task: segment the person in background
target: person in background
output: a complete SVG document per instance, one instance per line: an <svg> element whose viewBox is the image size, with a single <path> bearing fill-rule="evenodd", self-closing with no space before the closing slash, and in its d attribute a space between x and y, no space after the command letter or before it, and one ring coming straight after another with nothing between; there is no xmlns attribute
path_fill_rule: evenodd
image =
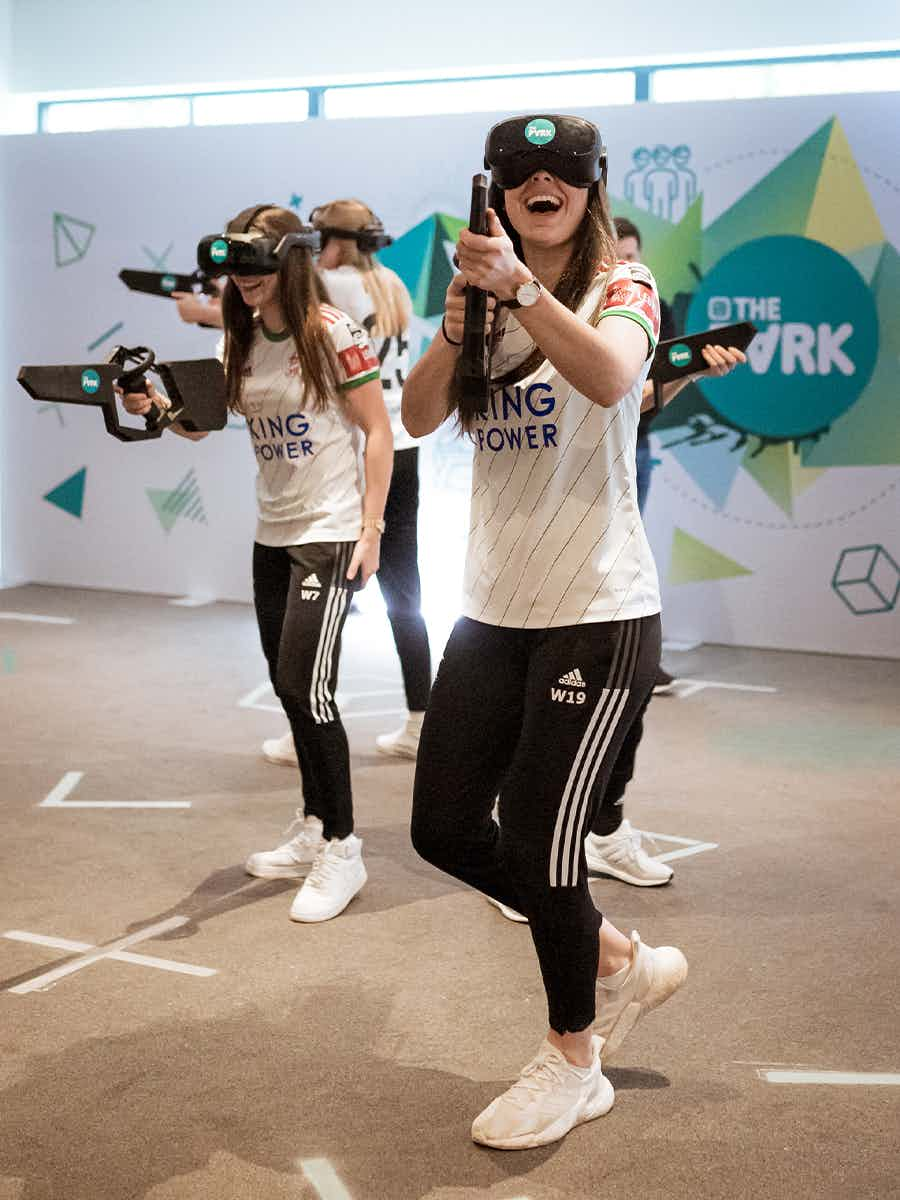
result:
<svg viewBox="0 0 900 1200"><path fill-rule="evenodd" d="M630 730L585 840L586 863L593 872L613 877L636 886L649 887L667 884L674 875L671 867L648 854L643 846L641 832L633 827L623 813L625 791L634 773L637 748L642 736L645 705ZM636 483L638 507L643 515L649 490L653 465L650 444L650 427L655 414L652 385L648 383L644 388L641 418L638 426L636 452ZM641 263L642 243L639 228L626 218L615 217L617 258L628 263ZM704 353L708 375L723 376L746 358L740 351L709 347ZM671 308L660 298L660 342L677 336ZM664 694L673 690L678 681L659 666L652 695ZM663 403L669 403L696 375L666 385L663 389Z"/></svg>
<svg viewBox="0 0 900 1200"><path fill-rule="evenodd" d="M298 748L303 801L288 841L272 850L250 854L245 870L258 878L305 879L290 907L291 920L308 923L327 921L342 912L367 881L360 839L355 835L348 742L335 699L342 630L353 593L377 571L393 451L378 362L363 328L327 302L312 257L319 235L287 208L260 204L237 214L217 240L246 247L254 262L231 271L220 303L224 332L224 365L229 409L244 416L258 467L256 486L258 518L252 561L255 612L272 685L289 719ZM140 415L160 400L153 388L124 397L127 410ZM174 431L194 441L206 436L174 424ZM363 441L362 469L358 451Z"/></svg>

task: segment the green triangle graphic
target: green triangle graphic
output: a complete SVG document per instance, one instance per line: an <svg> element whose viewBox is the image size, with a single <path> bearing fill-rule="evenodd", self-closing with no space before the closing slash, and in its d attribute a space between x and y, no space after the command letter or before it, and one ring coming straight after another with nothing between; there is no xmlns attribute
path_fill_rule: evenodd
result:
<svg viewBox="0 0 900 1200"><path fill-rule="evenodd" d="M165 532L168 533L174 525L179 515L179 511L170 504L174 493L172 489L163 489L147 488L146 492L156 514Z"/></svg>
<svg viewBox="0 0 900 1200"><path fill-rule="evenodd" d="M96 229L95 225L54 211L53 218L54 250L56 267L61 268L79 261L86 255Z"/></svg>
<svg viewBox="0 0 900 1200"><path fill-rule="evenodd" d="M848 259L854 266L867 284L872 285L873 279L882 257L884 246L883 241L875 244L864 247L846 255Z"/></svg>
<svg viewBox="0 0 900 1200"><path fill-rule="evenodd" d="M674 585L733 577L752 574L750 570L730 558L676 527L673 536L668 576L668 582Z"/></svg>
<svg viewBox="0 0 900 1200"><path fill-rule="evenodd" d="M610 195L609 200L612 213L617 217L622 217L632 221L641 232L642 259L655 271L660 253L676 228L676 225L637 206L626 199Z"/></svg>
<svg viewBox="0 0 900 1200"><path fill-rule="evenodd" d="M744 242L768 236L787 235L805 236L808 216L816 196L819 179L834 123L832 118L745 194L708 227L704 235L703 270L707 271L723 256Z"/></svg>
<svg viewBox="0 0 900 1200"><path fill-rule="evenodd" d="M766 493L788 516L793 516L794 499L813 484L823 472L823 469L810 469L804 465L789 441L768 447L759 452L748 449L743 456L742 465L745 471L752 476Z"/></svg>
<svg viewBox="0 0 900 1200"><path fill-rule="evenodd" d="M43 498L68 513L78 518L82 517L86 478L86 466L65 480L49 492L45 494Z"/></svg>
<svg viewBox="0 0 900 1200"><path fill-rule="evenodd" d="M654 252L652 259L642 254L646 261L652 264L651 268L657 283L660 295L670 300L679 292L694 292L698 281L690 266L691 262L699 269L702 258L702 196L698 196L677 225L670 228L669 233Z"/></svg>

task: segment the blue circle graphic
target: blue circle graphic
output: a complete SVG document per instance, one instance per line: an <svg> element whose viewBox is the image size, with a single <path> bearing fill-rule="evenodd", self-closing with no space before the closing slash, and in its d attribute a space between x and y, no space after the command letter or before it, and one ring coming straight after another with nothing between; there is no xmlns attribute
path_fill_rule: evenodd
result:
<svg viewBox="0 0 900 1200"><path fill-rule="evenodd" d="M878 319L874 298L863 278L847 259L823 243L796 236L770 236L745 243L722 258L706 276L692 299L688 315L688 328L697 330L751 319L759 331L748 351L749 366L737 369L725 379L702 379L699 386L710 405L725 419L746 432L780 440L799 438L823 431L854 404L870 380L879 351Z"/></svg>

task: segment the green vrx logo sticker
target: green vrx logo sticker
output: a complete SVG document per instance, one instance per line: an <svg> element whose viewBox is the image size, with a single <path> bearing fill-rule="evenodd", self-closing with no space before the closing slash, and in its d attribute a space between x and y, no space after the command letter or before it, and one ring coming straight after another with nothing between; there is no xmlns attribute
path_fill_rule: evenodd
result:
<svg viewBox="0 0 900 1200"><path fill-rule="evenodd" d="M529 122L525 130L525 139L535 145L542 146L550 142L556 136L556 128L553 122L543 117Z"/></svg>
<svg viewBox="0 0 900 1200"><path fill-rule="evenodd" d="M670 364L676 367L684 367L690 364L693 356L690 347L683 343L679 343L669 348L668 356Z"/></svg>
<svg viewBox="0 0 900 1200"><path fill-rule="evenodd" d="M82 390L89 395L94 395L99 391L101 384L101 379L99 373L93 369L87 369L82 372L81 381Z"/></svg>
<svg viewBox="0 0 900 1200"><path fill-rule="evenodd" d="M228 256L228 243L223 239L217 239L210 245L210 257L214 263L219 264L224 263Z"/></svg>
<svg viewBox="0 0 900 1200"><path fill-rule="evenodd" d="M175 289L177 281L173 275L163 275L160 281L161 289L167 292L171 292Z"/></svg>

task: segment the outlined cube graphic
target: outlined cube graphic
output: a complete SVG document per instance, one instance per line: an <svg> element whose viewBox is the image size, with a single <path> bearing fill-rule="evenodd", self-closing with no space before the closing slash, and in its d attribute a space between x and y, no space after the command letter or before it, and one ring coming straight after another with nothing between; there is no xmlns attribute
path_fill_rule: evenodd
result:
<svg viewBox="0 0 900 1200"><path fill-rule="evenodd" d="M885 548L879 544L844 549L841 553L830 584L854 615L864 615L891 611L895 608L900 590L900 568Z"/></svg>

